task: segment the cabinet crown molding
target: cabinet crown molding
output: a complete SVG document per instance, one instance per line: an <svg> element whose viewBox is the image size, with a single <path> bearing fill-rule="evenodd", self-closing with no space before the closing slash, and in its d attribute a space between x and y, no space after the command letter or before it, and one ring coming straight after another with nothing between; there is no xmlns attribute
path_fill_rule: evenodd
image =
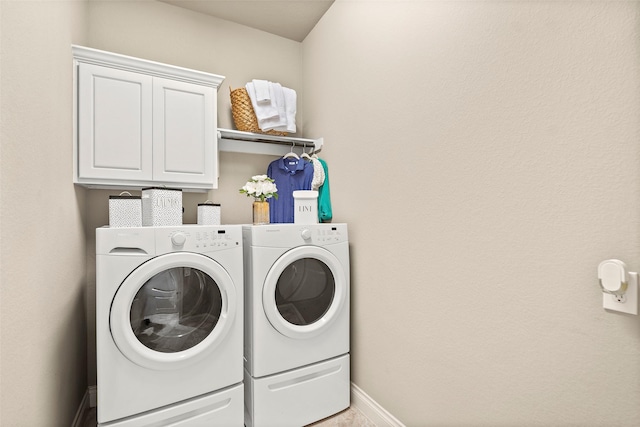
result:
<svg viewBox="0 0 640 427"><path fill-rule="evenodd" d="M224 76L157 62L81 46L76 45L72 45L72 53L75 61L123 69L129 71L139 72L160 77L169 77L173 79L179 79L188 82L206 85L214 87L218 89L225 78Z"/></svg>

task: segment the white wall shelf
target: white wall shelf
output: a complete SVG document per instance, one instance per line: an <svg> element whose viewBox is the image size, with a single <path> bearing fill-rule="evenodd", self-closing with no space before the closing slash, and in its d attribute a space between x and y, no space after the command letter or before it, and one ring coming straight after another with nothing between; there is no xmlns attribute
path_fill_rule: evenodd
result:
<svg viewBox="0 0 640 427"><path fill-rule="evenodd" d="M323 138L311 139L268 135L218 128L218 145L219 151L272 155L281 156L291 151L292 147L298 147L308 152L312 150L317 153L322 149L323 143Z"/></svg>

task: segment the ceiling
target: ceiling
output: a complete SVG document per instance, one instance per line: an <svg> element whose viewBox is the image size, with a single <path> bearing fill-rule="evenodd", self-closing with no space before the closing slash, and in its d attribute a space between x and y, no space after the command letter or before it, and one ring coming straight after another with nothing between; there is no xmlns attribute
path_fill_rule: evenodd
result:
<svg viewBox="0 0 640 427"><path fill-rule="evenodd" d="M333 4L334 0L282 0L278 1L266 0L158 0L160 1L197 12L213 16L296 41L301 43L328 9Z"/></svg>

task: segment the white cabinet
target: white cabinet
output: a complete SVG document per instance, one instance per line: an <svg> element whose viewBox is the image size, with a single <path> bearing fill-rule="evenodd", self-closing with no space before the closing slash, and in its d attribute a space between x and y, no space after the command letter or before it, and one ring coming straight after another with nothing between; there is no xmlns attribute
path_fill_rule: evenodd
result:
<svg viewBox="0 0 640 427"><path fill-rule="evenodd" d="M214 88L168 79L154 78L153 93L153 180L158 181L184 184L193 183L215 183L211 188L217 187L217 173L216 114L216 92Z"/></svg>
<svg viewBox="0 0 640 427"><path fill-rule="evenodd" d="M82 47L74 46L75 112L77 131L74 146L74 182L91 187L116 188L137 188L162 185L186 189L205 190L217 187L217 90L224 78L220 76Z"/></svg>
<svg viewBox="0 0 640 427"><path fill-rule="evenodd" d="M78 64L78 178L80 183L84 179L90 183L101 179L113 181L127 180L136 181L152 181L152 76L117 69L89 64Z"/></svg>

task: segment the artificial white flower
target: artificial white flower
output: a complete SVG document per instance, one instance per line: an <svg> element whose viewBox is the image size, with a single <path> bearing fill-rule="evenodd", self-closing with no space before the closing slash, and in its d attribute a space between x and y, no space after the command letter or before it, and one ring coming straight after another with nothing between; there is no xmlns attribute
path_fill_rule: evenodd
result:
<svg viewBox="0 0 640 427"><path fill-rule="evenodd" d="M278 198L277 189L276 185L273 179L270 178L266 175L254 175L238 192L243 193L260 201L264 201L270 198Z"/></svg>

